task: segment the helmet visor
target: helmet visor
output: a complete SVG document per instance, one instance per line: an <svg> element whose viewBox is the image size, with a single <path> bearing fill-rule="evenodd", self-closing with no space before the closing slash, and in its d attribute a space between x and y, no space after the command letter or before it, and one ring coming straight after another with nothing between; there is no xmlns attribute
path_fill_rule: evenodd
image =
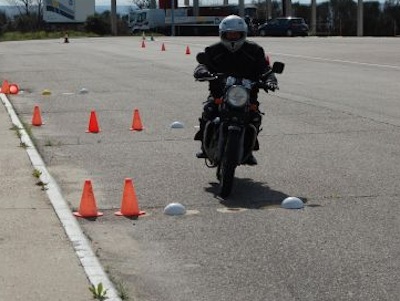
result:
<svg viewBox="0 0 400 301"><path fill-rule="evenodd" d="M243 39L244 35L244 32L238 31L227 31L222 34L222 39L226 41L233 42L239 41L239 40Z"/></svg>

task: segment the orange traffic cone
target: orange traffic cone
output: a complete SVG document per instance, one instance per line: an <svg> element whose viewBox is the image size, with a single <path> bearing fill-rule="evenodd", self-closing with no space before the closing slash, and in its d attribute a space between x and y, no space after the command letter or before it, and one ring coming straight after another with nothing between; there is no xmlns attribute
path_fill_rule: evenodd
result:
<svg viewBox="0 0 400 301"><path fill-rule="evenodd" d="M191 54L189 46L186 47L186 52L185 53L186 55L190 55Z"/></svg>
<svg viewBox="0 0 400 301"><path fill-rule="evenodd" d="M78 212L72 212L74 216L87 218L85 217L96 217L101 216L104 214L102 212L98 212L91 182L91 180L85 180L84 187L81 199L80 207Z"/></svg>
<svg viewBox="0 0 400 301"><path fill-rule="evenodd" d="M141 118L138 109L134 109L132 125L133 126L129 129L132 131L142 131L144 128L142 124Z"/></svg>
<svg viewBox="0 0 400 301"><path fill-rule="evenodd" d="M100 130L97 119L96 114L97 113L93 110L91 113L89 123L88 130L85 132L90 133L99 133L100 131Z"/></svg>
<svg viewBox="0 0 400 301"><path fill-rule="evenodd" d="M115 215L120 216L132 216L137 217L145 214L145 211L140 211L139 208L136 194L132 179L130 178L126 178L125 181L123 195L121 203L121 207L120 211L116 212L115 211Z"/></svg>
<svg viewBox="0 0 400 301"><path fill-rule="evenodd" d="M166 49L164 43L162 43L161 51L166 51Z"/></svg>
<svg viewBox="0 0 400 301"><path fill-rule="evenodd" d="M145 45L145 41L143 40L142 39L141 48L145 48L146 46Z"/></svg>
<svg viewBox="0 0 400 301"><path fill-rule="evenodd" d="M43 124L42 121L40 109L38 105L35 105L34 108L32 120L32 125L35 126L41 126Z"/></svg>
<svg viewBox="0 0 400 301"><path fill-rule="evenodd" d="M9 82L6 80L4 80L2 84L1 91L1 93L5 94L9 94L10 93L9 88Z"/></svg>

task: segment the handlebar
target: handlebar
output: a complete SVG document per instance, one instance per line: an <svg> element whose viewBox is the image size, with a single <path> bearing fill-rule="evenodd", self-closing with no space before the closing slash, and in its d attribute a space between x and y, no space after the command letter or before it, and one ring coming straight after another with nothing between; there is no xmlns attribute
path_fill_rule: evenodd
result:
<svg viewBox="0 0 400 301"><path fill-rule="evenodd" d="M256 82L256 86L261 89L264 89L268 94L268 90L273 90L269 88L271 87L265 82L261 81L260 80L257 84Z"/></svg>
<svg viewBox="0 0 400 301"><path fill-rule="evenodd" d="M264 89L268 94L268 90L274 91L276 89L271 89L270 85L262 79L265 77L263 76L262 75L258 81L252 81L252 87L256 87L262 89ZM196 81L202 82L207 81L212 81L220 78L227 77L226 74L222 73L217 73L213 74L210 74L210 76L196 79Z"/></svg>

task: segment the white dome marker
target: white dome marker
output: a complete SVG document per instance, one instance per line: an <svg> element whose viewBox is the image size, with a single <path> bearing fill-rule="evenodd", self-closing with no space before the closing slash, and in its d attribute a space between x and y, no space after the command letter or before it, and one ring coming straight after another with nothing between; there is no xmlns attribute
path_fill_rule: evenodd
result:
<svg viewBox="0 0 400 301"><path fill-rule="evenodd" d="M169 215L175 216L176 215L183 215L186 213L186 209L185 208L182 204L178 203L169 203L164 209L164 214Z"/></svg>
<svg viewBox="0 0 400 301"><path fill-rule="evenodd" d="M304 204L302 200L296 197L287 197L286 200L285 198L281 204L282 207L286 209L300 209L304 208Z"/></svg>
<svg viewBox="0 0 400 301"><path fill-rule="evenodd" d="M171 128L184 128L184 124L182 122L176 121L171 124Z"/></svg>

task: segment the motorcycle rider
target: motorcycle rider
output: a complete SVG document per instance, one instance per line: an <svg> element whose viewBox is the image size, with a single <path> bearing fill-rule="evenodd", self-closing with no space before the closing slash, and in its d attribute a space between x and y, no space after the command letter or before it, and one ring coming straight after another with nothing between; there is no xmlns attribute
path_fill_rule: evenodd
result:
<svg viewBox="0 0 400 301"><path fill-rule="evenodd" d="M257 44L246 39L248 30L245 20L235 15L230 15L223 19L219 26L219 31L220 41L210 46L206 47L204 52L206 59L204 63L199 63L194 72L195 79L200 80L210 79L209 84L210 95L205 103L202 115L199 119L200 125L200 129L195 135L194 140L202 141L203 134L205 126L208 120L214 120L218 115L218 106L215 102L223 96L223 83L221 79L214 79L213 74L218 73L222 73L236 76L256 81L262 78L268 84L268 89L273 91L278 88L277 80L274 74L268 72L271 68L266 58L263 48ZM259 133L262 117L257 99L258 89L251 94L251 121ZM252 154L245 163L249 165L257 165L257 160ZM201 151L195 155L199 158L206 158L202 144ZM258 138L254 150L255 151L259 149Z"/></svg>

